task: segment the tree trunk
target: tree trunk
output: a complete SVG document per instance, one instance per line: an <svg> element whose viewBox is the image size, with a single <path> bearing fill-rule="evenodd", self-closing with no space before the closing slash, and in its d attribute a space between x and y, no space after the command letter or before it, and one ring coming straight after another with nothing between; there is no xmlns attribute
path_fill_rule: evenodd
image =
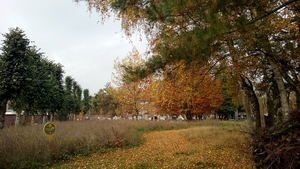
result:
<svg viewBox="0 0 300 169"><path fill-rule="evenodd" d="M280 116L279 115L280 120L286 119L285 118L287 113L289 113L289 106L287 97L287 93L285 87L283 76L280 71L279 65L276 62L275 56L273 53L268 37L259 32L257 33L257 37L259 40L259 44L258 44L261 49L261 52L264 53L265 57L267 61L270 65L274 75L274 79L277 85L279 91L280 103L281 101Z"/></svg>
<svg viewBox="0 0 300 169"><path fill-rule="evenodd" d="M5 116L6 111L7 101L6 100L2 100L0 103L1 104L0 107L0 129L3 129L4 128Z"/></svg>
<svg viewBox="0 0 300 169"><path fill-rule="evenodd" d="M26 119L27 115L26 117L26 112L24 112L22 118L22 122L21 123L22 125L26 125Z"/></svg>
<svg viewBox="0 0 300 169"><path fill-rule="evenodd" d="M265 55L266 59L270 65L272 70L274 74L274 78L276 82L278 87L280 100L281 104L280 113L282 117L281 118L280 116L281 120L285 119L286 115L289 111L289 106L287 97L287 93L285 87L282 74L281 75L280 69L278 64L276 64L275 56L271 46L270 42L268 38L263 32L259 31L257 32L256 33L256 37L258 40L258 48L260 48L262 53ZM267 11L261 10L261 8L253 8L249 10L251 10L251 14L257 14L258 17L262 15ZM251 16L255 18L257 16L255 15L256 16Z"/></svg>
<svg viewBox="0 0 300 169"><path fill-rule="evenodd" d="M236 109L236 111L234 113L234 118L235 120L239 120L238 117L238 109Z"/></svg>
<svg viewBox="0 0 300 169"><path fill-rule="evenodd" d="M46 123L46 119L47 115L43 115L42 118L42 124Z"/></svg>
<svg viewBox="0 0 300 169"><path fill-rule="evenodd" d="M189 109L186 113L186 117L188 121L192 121L192 115L190 110Z"/></svg>
<svg viewBox="0 0 300 169"><path fill-rule="evenodd" d="M265 120L267 128L268 127L270 127L276 124L276 117L278 117L278 115L277 113L281 106L280 102L280 98L278 98L279 92L278 88L276 84L276 82L271 82L271 83L270 87L266 90L267 98L267 104L268 116Z"/></svg>
<svg viewBox="0 0 300 169"><path fill-rule="evenodd" d="M267 107L265 103L265 99L264 97L260 97L258 98L260 109L260 116L262 129L264 129L266 127L265 120L265 115L267 111L266 108Z"/></svg>
<svg viewBox="0 0 300 169"><path fill-rule="evenodd" d="M31 125L34 125L34 117L35 119L34 115L31 115Z"/></svg>
<svg viewBox="0 0 300 169"><path fill-rule="evenodd" d="M266 56L268 61L270 64L274 74L274 78L277 84L277 85L279 92L280 99L281 105L281 110L279 116L280 119L281 117L281 120L285 119L286 115L289 111L289 106L287 98L287 94L284 83L283 78L280 73L280 71L276 64L274 60L275 59L271 57L273 56Z"/></svg>
<svg viewBox="0 0 300 169"><path fill-rule="evenodd" d="M296 100L296 108L299 109L300 109L300 90L295 90ZM299 88L300 88L300 87L299 86Z"/></svg>
<svg viewBox="0 0 300 169"><path fill-rule="evenodd" d="M250 131L254 130L253 129L252 116L251 109L248 97L243 91L243 105L244 103L247 119L247 124Z"/></svg>
<svg viewBox="0 0 300 169"><path fill-rule="evenodd" d="M54 120L54 113L51 113L50 116L50 122L53 122Z"/></svg>
<svg viewBox="0 0 300 169"><path fill-rule="evenodd" d="M251 107L253 112L255 116L256 121L255 126L257 131L260 131L262 128L261 124L261 120L260 115L261 117L260 111L259 102L257 97L254 91L253 87L251 83L248 79L241 77L242 81L242 87L246 95L248 96Z"/></svg>
<svg viewBox="0 0 300 169"><path fill-rule="evenodd" d="M35 123L43 124L43 119L44 115L38 115L38 117L39 117L37 122Z"/></svg>
<svg viewBox="0 0 300 169"><path fill-rule="evenodd" d="M17 112L16 114L15 121L15 126L19 126L20 124L20 113Z"/></svg>

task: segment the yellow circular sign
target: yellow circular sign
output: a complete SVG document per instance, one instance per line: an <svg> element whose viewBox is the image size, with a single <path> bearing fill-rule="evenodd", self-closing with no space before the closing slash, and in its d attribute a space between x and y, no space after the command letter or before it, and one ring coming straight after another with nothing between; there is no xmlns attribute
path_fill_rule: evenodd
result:
<svg viewBox="0 0 300 169"><path fill-rule="evenodd" d="M45 124L44 127L44 133L47 135L53 135L54 134L56 129L54 124L50 122L49 122Z"/></svg>
<svg viewBox="0 0 300 169"><path fill-rule="evenodd" d="M56 130L56 128L54 124L50 122L49 122L45 124L43 130L47 137L50 143L50 141L51 141Z"/></svg>

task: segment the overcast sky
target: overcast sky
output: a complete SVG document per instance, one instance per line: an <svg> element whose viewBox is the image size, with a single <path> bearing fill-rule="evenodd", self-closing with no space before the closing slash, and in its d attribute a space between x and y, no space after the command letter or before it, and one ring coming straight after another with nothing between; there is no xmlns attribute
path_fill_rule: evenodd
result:
<svg viewBox="0 0 300 169"><path fill-rule="evenodd" d="M112 18L101 25L99 14L95 12L91 13L87 11L87 7L84 2L76 3L71 0L0 0L0 34L8 33L10 28L20 27L25 33L27 38L35 42L31 45L36 45L45 55L49 59L64 66L65 76L70 75L80 84L83 89L89 89L91 95L97 93L99 89L104 88L106 83L111 81L111 76L113 69L114 61L117 57L122 58L126 57L128 52L132 50L133 46L136 46L140 53L144 53L146 49L146 41L139 41L139 36L131 37L132 43L127 40L121 30L120 22ZM3 37L1 34L0 39L2 44Z"/></svg>

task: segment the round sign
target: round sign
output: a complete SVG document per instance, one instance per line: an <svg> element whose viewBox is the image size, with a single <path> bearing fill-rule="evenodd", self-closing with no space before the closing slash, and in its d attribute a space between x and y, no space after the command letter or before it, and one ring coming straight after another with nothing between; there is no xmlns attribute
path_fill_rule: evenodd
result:
<svg viewBox="0 0 300 169"><path fill-rule="evenodd" d="M56 129L54 124L50 122L48 123L46 123L44 127L44 133L49 136L54 134Z"/></svg>

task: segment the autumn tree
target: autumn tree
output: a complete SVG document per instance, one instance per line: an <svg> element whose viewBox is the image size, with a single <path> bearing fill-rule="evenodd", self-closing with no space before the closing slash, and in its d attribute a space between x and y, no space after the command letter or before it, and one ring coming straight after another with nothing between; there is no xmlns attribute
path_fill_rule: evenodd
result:
<svg viewBox="0 0 300 169"><path fill-rule="evenodd" d="M170 66L163 72L163 78L160 79L157 87L154 91L157 104L164 111L170 114L175 114L177 115L181 113L185 114L188 120L191 120L193 115L200 116L206 113L207 114L211 114L215 112L219 107L223 101L220 88L220 82L210 75L212 74L208 74L207 69L199 67L196 62L192 62L188 64L184 64L182 61L178 63Z"/></svg>
<svg viewBox="0 0 300 169"><path fill-rule="evenodd" d="M146 78L141 80L135 78L137 77L127 72L126 67L128 66L132 67L136 67L140 66L145 62L144 60L137 50L137 49L134 48L128 55L128 56L121 61L116 60L114 66L115 72L113 75L113 81L114 83L117 87L115 95L121 105L123 113L131 113L135 115L138 115L139 113L144 111L143 109L144 105L149 103L147 99L150 99L145 96L146 91L145 90L149 84L150 80Z"/></svg>
<svg viewBox="0 0 300 169"><path fill-rule="evenodd" d="M298 80L299 73L298 69L299 65L299 50L296 45L299 44L299 6L296 0L288 0L272 1L268 0L256 1L247 1L243 0L231 2L218 0L214 1L207 0L201 1L184 0L174 1L158 1L154 0L146 1L141 0L131 1L114 0L96 1L86 0L90 8L95 9L102 14L104 19L110 16L112 11L122 22L122 26L125 34L129 36L135 31L140 31L146 34L150 43L152 55L140 69L130 71L143 77L180 60L190 61L193 60L201 60L204 66L218 55L220 61L225 58L228 58L227 66L231 71L226 71L226 73L234 74L240 87L248 95L252 110L257 117L261 114L258 103L258 98L261 92L256 91L258 85L262 82L258 75L275 77L272 83L277 86L278 91L280 102L280 108L275 107L283 118L289 110L289 105L287 97L287 85L295 94L298 101L299 99L299 84ZM261 127L261 121L256 121L257 128ZM271 97L274 94L266 94ZM260 68L255 68L257 64ZM270 70L267 74L265 70ZM268 89L263 92L268 93Z"/></svg>
<svg viewBox="0 0 300 169"><path fill-rule="evenodd" d="M248 18L246 18L244 22L250 22L251 19L256 21L231 35L231 40L227 42L232 59L234 68L234 72L238 72L240 77L243 88L248 95L251 101L252 108L256 113L256 117L259 117L259 108L257 95L267 94L269 115L271 118L279 116L281 121L289 110L289 106L287 98L287 86L295 86L297 83L298 70L297 60L293 53L295 44L295 36L291 35L295 30L295 22L293 22L292 12L286 8L267 17L262 18L259 20L254 19L265 15L270 9L278 9L287 4L283 2L278 4L274 3L269 3L267 8L262 8L263 3L259 2L254 4L249 8ZM248 61L243 64L243 71L237 71L241 69L240 60ZM258 128L261 122L257 121ZM297 87L292 87L295 92ZM248 34L244 33L245 30Z"/></svg>

